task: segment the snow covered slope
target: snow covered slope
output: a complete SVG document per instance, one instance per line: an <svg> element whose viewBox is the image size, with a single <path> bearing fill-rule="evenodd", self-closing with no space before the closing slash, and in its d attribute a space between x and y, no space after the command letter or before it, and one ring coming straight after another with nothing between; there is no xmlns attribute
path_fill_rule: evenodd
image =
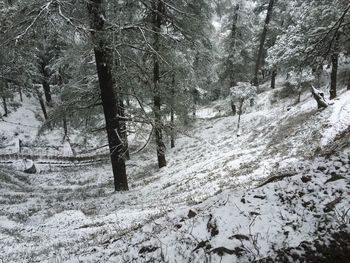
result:
<svg viewBox="0 0 350 263"><path fill-rule="evenodd" d="M277 90L261 93L254 107L245 109L245 113L242 117L241 130L237 131L237 116L229 116L229 101L222 101L199 110L199 117L185 134L179 136L175 148L167 152L168 166L160 170L156 168L154 148L136 155L127 163L131 189L128 193L113 193L111 168L107 163L96 167L70 168L56 172L31 175L26 175L4 168L1 174L0 197L0 259L9 262L25 262L30 261L53 262L204 262L211 258L212 262L243 262L266 257L276 250L291 246L298 246L300 242L314 239L319 227L335 230L343 219L348 220L344 214L349 206L349 151L337 152L329 161L320 156L314 159L315 151L320 153L341 132L347 128L350 92L343 92L333 105L322 111L316 110L316 105L309 94L305 94L300 104L294 104L295 98L273 102ZM293 175L280 181L254 189L270 176ZM327 215L323 210L335 199L334 206ZM332 172L340 176L337 180L325 183L333 177Z"/></svg>

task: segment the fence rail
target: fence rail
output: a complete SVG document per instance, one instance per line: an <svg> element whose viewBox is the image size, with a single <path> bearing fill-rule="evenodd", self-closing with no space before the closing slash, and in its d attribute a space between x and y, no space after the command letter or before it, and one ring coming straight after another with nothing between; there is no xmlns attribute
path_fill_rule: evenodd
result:
<svg viewBox="0 0 350 263"><path fill-rule="evenodd" d="M109 155L108 154L91 156L55 156L33 155L24 154L16 153L11 154L0 154L0 164L5 165L11 165L19 160L31 159L29 160L35 161L35 164L42 165L59 166L63 167L76 166L90 165L103 162L104 160L108 159Z"/></svg>

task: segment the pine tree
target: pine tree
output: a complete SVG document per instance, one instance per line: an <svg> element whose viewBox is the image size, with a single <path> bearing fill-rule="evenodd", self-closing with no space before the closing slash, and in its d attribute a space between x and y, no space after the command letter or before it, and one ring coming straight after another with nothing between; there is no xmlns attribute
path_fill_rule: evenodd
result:
<svg viewBox="0 0 350 263"><path fill-rule="evenodd" d="M91 34L92 41L94 45L94 50L102 103L106 124L106 128L113 171L115 191L123 191L128 190L127 176L126 173L125 161L123 157L123 142L121 136L121 127L118 113L117 104L119 100L114 91L114 85L112 71L111 57L112 57L108 47L108 38L105 26L105 17L104 2L101 0L95 0L89 2L87 6L90 20L90 25L93 30Z"/></svg>

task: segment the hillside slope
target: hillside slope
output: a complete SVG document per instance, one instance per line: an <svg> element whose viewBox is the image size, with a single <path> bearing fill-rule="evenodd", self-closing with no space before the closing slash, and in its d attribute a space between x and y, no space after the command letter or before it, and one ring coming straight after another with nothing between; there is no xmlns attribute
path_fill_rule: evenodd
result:
<svg viewBox="0 0 350 263"><path fill-rule="evenodd" d="M201 262L209 261L216 262L243 262L266 257L274 250L297 246L303 241L312 241L321 233L333 233L340 229L349 231L349 150L344 148L333 153L328 157L315 157L315 153L329 148L336 136L347 129L350 123L350 91L342 92L334 104L319 112L310 94L304 94L301 103L294 105L295 98L275 100L278 89L260 94L253 108L246 109L242 119L241 130L237 132L237 116L229 116L228 101L217 102L209 107L199 109L198 117L186 134L178 137L176 148L167 151L168 167L158 170L153 148L136 155L127 163L131 190L125 193L113 193L112 188L112 174L108 164L82 168L67 168L63 170L32 175L24 175L9 168L2 168L0 191L0 257L3 261L12 262L38 261L43 262ZM255 188L270 176L286 175L283 180ZM324 211L329 206L330 212Z"/></svg>

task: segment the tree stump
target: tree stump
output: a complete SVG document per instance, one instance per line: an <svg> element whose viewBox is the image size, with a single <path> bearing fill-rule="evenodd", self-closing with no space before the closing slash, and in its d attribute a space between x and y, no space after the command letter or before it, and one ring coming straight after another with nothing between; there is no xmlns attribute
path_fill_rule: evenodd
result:
<svg viewBox="0 0 350 263"><path fill-rule="evenodd" d="M24 168L24 172L28 174L35 174L37 171L33 161L31 160L25 160L26 167L29 167L25 169Z"/></svg>
<svg viewBox="0 0 350 263"><path fill-rule="evenodd" d="M312 94L317 103L318 107L318 109L324 108L328 107L328 103L326 101L324 97L324 93L321 91L313 87L312 88Z"/></svg>

